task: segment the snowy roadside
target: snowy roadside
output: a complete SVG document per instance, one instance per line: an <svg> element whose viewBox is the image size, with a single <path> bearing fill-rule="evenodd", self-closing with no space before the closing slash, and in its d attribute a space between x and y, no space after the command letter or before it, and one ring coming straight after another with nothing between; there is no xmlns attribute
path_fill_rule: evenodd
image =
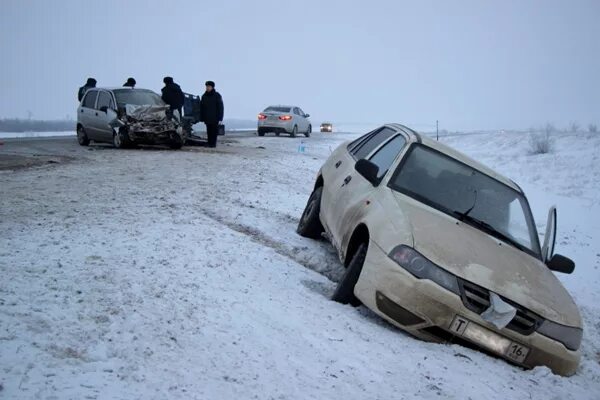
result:
<svg viewBox="0 0 600 400"><path fill-rule="evenodd" d="M69 136L75 136L75 132L73 130L69 131L44 132L0 132L0 139L15 138L25 138L46 137Z"/></svg>
<svg viewBox="0 0 600 400"><path fill-rule="evenodd" d="M338 144L357 135L316 134L309 139L238 137L214 151L191 147L182 151L140 150L116 151L107 147L94 147L83 160L49 168L0 173L0 385L0 398L152 398L245 399L484 398L595 399L600 391L600 307L593 301L600 279L600 226L598 138L581 135L576 142L560 138L560 149L552 156L528 156L526 140L510 136L481 135L444 140L521 183L530 198L537 222L544 222L547 204L558 204L560 241L556 250L577 260L575 275L560 277L581 307L585 322L582 365L572 378L557 377L544 367L528 372L470 349L420 342L395 329L365 309L342 306L328 300L342 269L330 245L301 238L293 232L321 163ZM307 146L305 154L296 151L301 140Z"/></svg>

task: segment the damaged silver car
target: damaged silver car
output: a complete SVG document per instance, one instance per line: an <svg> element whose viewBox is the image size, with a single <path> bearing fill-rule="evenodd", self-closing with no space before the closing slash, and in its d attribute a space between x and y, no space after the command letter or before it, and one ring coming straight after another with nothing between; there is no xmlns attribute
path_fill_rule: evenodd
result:
<svg viewBox="0 0 600 400"><path fill-rule="evenodd" d="M87 146L91 141L98 142L112 143L116 148L123 148L143 144L152 145L165 144L174 149L180 149L186 141L189 132L181 122L181 117L177 111L171 112L169 106L162 100L160 96L151 90L126 88L95 88L88 90L82 100L77 113L77 138L80 145Z"/></svg>

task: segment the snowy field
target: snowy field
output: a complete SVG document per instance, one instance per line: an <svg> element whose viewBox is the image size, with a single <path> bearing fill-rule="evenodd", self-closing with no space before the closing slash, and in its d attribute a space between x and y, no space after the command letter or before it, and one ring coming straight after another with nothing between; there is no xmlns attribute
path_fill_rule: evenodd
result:
<svg viewBox="0 0 600 400"><path fill-rule="evenodd" d="M308 197L318 168L336 146L358 134L315 134L309 139L268 136L229 138L218 149L186 148L179 152L160 149L115 150L107 146L74 147L79 158L69 163L0 174L0 399L562 399L600 399L600 391L600 185L600 136L582 133L555 137L554 154L530 155L528 135L510 133L452 136L443 140L510 177L523 187L531 202L539 229L543 232L548 206L557 204L559 223L557 251L573 258L577 265L574 275L559 275L580 307L584 321L583 358L575 377L558 377L542 366L528 372L495 358L455 345L442 345L420 342L386 323L366 309L340 305L329 300L343 269L329 244L296 236L296 224ZM297 152L301 140L306 143L306 153Z"/></svg>
<svg viewBox="0 0 600 400"><path fill-rule="evenodd" d="M43 132L0 132L0 139L7 138L30 138L45 137L68 136L76 136L73 130L68 131Z"/></svg>

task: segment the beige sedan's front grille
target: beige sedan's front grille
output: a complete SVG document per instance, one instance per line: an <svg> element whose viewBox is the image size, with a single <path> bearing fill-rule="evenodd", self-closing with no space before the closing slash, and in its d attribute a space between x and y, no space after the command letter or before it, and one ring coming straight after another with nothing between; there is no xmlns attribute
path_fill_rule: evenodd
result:
<svg viewBox="0 0 600 400"><path fill-rule="evenodd" d="M490 299L489 290L465 280L459 279L459 283L462 302L468 309L478 314L483 313L490 305ZM513 319L507 326L507 328L519 333L526 335L533 333L540 325L543 321L543 318L524 307L508 299L502 297L502 299L517 309L516 315Z"/></svg>

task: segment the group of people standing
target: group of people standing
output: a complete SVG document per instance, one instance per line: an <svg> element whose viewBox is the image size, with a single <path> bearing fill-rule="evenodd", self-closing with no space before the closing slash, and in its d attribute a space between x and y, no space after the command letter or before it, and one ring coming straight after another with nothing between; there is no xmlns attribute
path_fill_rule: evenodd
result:
<svg viewBox="0 0 600 400"><path fill-rule="evenodd" d="M201 98L200 105L200 119L206 126L208 140L207 147L216 148L219 126L223 122L224 115L224 106L222 96L215 89L215 81L205 81L205 91ZM175 83L172 77L166 76L163 80L164 86L161 90L162 96L162 100L169 106L171 111L177 110L180 116L183 116L182 112L185 96L179 85ZM96 87L97 81L93 78L88 78L85 85L79 88L78 95L78 101L81 101L88 89ZM133 77L129 77L123 85L123 87L135 88L136 81Z"/></svg>

